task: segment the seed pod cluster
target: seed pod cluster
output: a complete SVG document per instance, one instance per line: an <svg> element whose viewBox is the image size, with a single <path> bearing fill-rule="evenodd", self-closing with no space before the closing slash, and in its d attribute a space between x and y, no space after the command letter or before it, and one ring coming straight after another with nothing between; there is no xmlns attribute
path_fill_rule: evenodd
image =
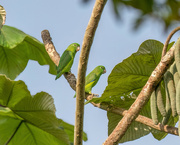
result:
<svg viewBox="0 0 180 145"><path fill-rule="evenodd" d="M164 75L164 79L156 88L154 92L152 93L150 101L151 109L151 116L154 123L154 124L158 124L160 119L158 118L158 114L161 114L162 118L162 122L160 122L164 125L167 124L170 117L175 117L178 115L180 119L180 38L179 38L175 45L174 58L174 62L167 71ZM165 91L165 95L163 98L161 87L164 86ZM160 84L164 81L164 84L162 85ZM180 122L179 124L179 131L180 129Z"/></svg>

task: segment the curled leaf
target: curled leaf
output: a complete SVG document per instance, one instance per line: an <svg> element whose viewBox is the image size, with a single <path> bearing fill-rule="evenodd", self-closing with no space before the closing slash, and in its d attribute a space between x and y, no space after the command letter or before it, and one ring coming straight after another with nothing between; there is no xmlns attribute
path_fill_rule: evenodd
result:
<svg viewBox="0 0 180 145"><path fill-rule="evenodd" d="M2 8L4 7L0 5L0 30L5 23L6 17L6 12L4 8Z"/></svg>

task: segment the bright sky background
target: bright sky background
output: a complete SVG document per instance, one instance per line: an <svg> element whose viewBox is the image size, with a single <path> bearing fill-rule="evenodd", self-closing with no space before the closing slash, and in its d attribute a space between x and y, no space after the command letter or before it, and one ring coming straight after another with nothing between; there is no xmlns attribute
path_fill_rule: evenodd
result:
<svg viewBox="0 0 180 145"><path fill-rule="evenodd" d="M13 26L36 38L42 42L41 35L41 31L45 29L49 30L54 44L58 52L62 54L69 44L75 42L82 44L85 30L89 20L94 3L94 0L86 5L82 4L80 0L39 0L35 1L21 0L2 0L0 5L4 6L7 13L6 25ZM137 51L140 44L147 39L155 39L164 43L168 34L163 32L163 29L159 23L153 21L153 20L146 23L137 31L132 31L133 18L137 12L130 9L126 9L122 16L123 21L117 21L114 16L111 1L108 1L105 8L95 36L90 54L87 72L88 73L94 69L97 65L103 65L106 67L107 73L102 75L97 85L93 88L92 92L101 95L107 84L107 79L115 65L119 63L124 59L128 57L133 53ZM58 117L69 123L74 124L75 115L75 106L74 91L69 86L69 85L63 76L55 82L55 76L48 73L48 66L40 66L36 61L29 61L28 65L24 71L18 76L16 80L23 80L27 85L32 95L36 94L37 92L44 91L52 95L54 99ZM91 104L85 105L84 130L88 135L88 141L83 144L86 145L101 145L107 137L107 128L108 122L105 111L94 107ZM124 143L124 145L153 145L151 144L161 145L178 144L180 140L179 136L169 135L161 141L155 140L151 134L150 134L135 141ZM80 52L78 52L75 58L73 67L72 68L72 73L77 74L78 59ZM173 40L177 40L177 33L173 38Z"/></svg>

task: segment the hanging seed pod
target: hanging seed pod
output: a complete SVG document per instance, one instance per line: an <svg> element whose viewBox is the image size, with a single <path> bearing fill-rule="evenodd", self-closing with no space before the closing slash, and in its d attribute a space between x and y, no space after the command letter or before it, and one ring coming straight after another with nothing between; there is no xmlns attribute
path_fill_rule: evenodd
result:
<svg viewBox="0 0 180 145"><path fill-rule="evenodd" d="M179 73L177 72L176 63L175 62L171 65L170 70L170 71L173 75L173 78L175 86L176 89L177 85L177 84L180 79Z"/></svg>
<svg viewBox="0 0 180 145"><path fill-rule="evenodd" d="M175 87L172 73L169 71L168 70L165 74L164 81L165 79L165 83L167 87L167 91L169 92L170 102L171 103L172 115L173 117L177 116L176 103L176 91Z"/></svg>
<svg viewBox="0 0 180 145"><path fill-rule="evenodd" d="M157 97L157 106L162 116L165 117L166 115L166 111L165 106L163 101L163 97L161 91L161 85L160 83L156 89L155 88L155 93Z"/></svg>
<svg viewBox="0 0 180 145"><path fill-rule="evenodd" d="M180 81L179 81L176 88L176 106L178 115L180 116Z"/></svg>
<svg viewBox="0 0 180 145"><path fill-rule="evenodd" d="M166 99L166 115L167 116L163 117L162 124L165 125L167 124L171 114L171 106L170 101L169 92L167 88L167 83L165 83L165 87ZM164 83L165 81L165 76L164 78Z"/></svg>
<svg viewBox="0 0 180 145"><path fill-rule="evenodd" d="M154 124L157 125L158 123L158 116L157 103L157 99L155 93L155 91L153 91L151 95L150 101L151 111L151 116Z"/></svg>
<svg viewBox="0 0 180 145"><path fill-rule="evenodd" d="M180 39L179 37L175 45L174 56L177 70L179 74L180 77Z"/></svg>

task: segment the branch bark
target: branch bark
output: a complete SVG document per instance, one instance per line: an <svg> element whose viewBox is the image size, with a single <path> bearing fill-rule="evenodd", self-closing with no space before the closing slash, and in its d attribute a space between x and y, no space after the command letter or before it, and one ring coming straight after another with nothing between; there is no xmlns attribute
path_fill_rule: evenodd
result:
<svg viewBox="0 0 180 145"><path fill-rule="evenodd" d="M154 124L152 120L152 119L146 117L141 115L137 115L139 116L134 120L136 121L146 125L150 127L158 130L161 131L175 135L178 135L178 128L166 125L165 126L161 124L155 125ZM55 48L52 41L48 30L43 30L42 33L42 38L45 45L45 48L50 57L55 64L58 65L60 57ZM92 102L90 103L94 105L94 107L97 107L106 111L109 111L116 114L123 116L127 113L127 110L120 108L115 108L112 106L103 104L96 104ZM89 101L94 97L93 94L87 94L86 92L85 98ZM77 81L68 81L71 87L77 85L73 83ZM71 79L76 79L73 74L72 75ZM75 90L75 87L72 87L73 90ZM67 79L65 73L65 78Z"/></svg>
<svg viewBox="0 0 180 145"><path fill-rule="evenodd" d="M48 54L51 59L55 64L57 66L58 66L60 58L60 56L56 50L54 45L52 41L52 37L51 39L50 34L48 30L43 30L41 33L41 35L43 42L45 46L45 48ZM64 76L68 82L70 86L73 90L76 90L76 79L75 75L70 72L66 73L65 72Z"/></svg>
<svg viewBox="0 0 180 145"><path fill-rule="evenodd" d="M76 88L76 111L75 120L74 139L74 144L77 145L82 145L83 126L84 110L85 89L85 78L87 66L89 55L90 49L93 42L94 37L96 29L97 29L100 18L104 7L107 1L108 0L96 0L91 16L85 33L81 51L80 56L78 68L78 72Z"/></svg>
<svg viewBox="0 0 180 145"><path fill-rule="evenodd" d="M141 115L137 115L139 116L134 120L138 122L146 125L157 130L168 133L175 135L179 136L177 135L179 135L178 132L178 128L167 125L163 125L160 123L157 125L154 124L152 120L152 119L149 118ZM124 116L126 115L128 111L122 108L110 106L111 105L99 104L101 103L97 104L92 102L90 103L95 107L97 107L106 111L108 111L112 113L114 113L119 115ZM86 98L89 102L93 97L93 95L88 95L87 93L87 98Z"/></svg>
<svg viewBox="0 0 180 145"><path fill-rule="evenodd" d="M148 101L152 92L153 92L155 88L162 78L164 74L171 64L172 64L174 56L174 45L166 54L161 60L160 62L152 73L147 82L143 88L135 101L131 106L127 113L126 114L121 120L116 127L103 144L104 145L116 145L124 135L126 131L130 125L135 119L145 105Z"/></svg>

